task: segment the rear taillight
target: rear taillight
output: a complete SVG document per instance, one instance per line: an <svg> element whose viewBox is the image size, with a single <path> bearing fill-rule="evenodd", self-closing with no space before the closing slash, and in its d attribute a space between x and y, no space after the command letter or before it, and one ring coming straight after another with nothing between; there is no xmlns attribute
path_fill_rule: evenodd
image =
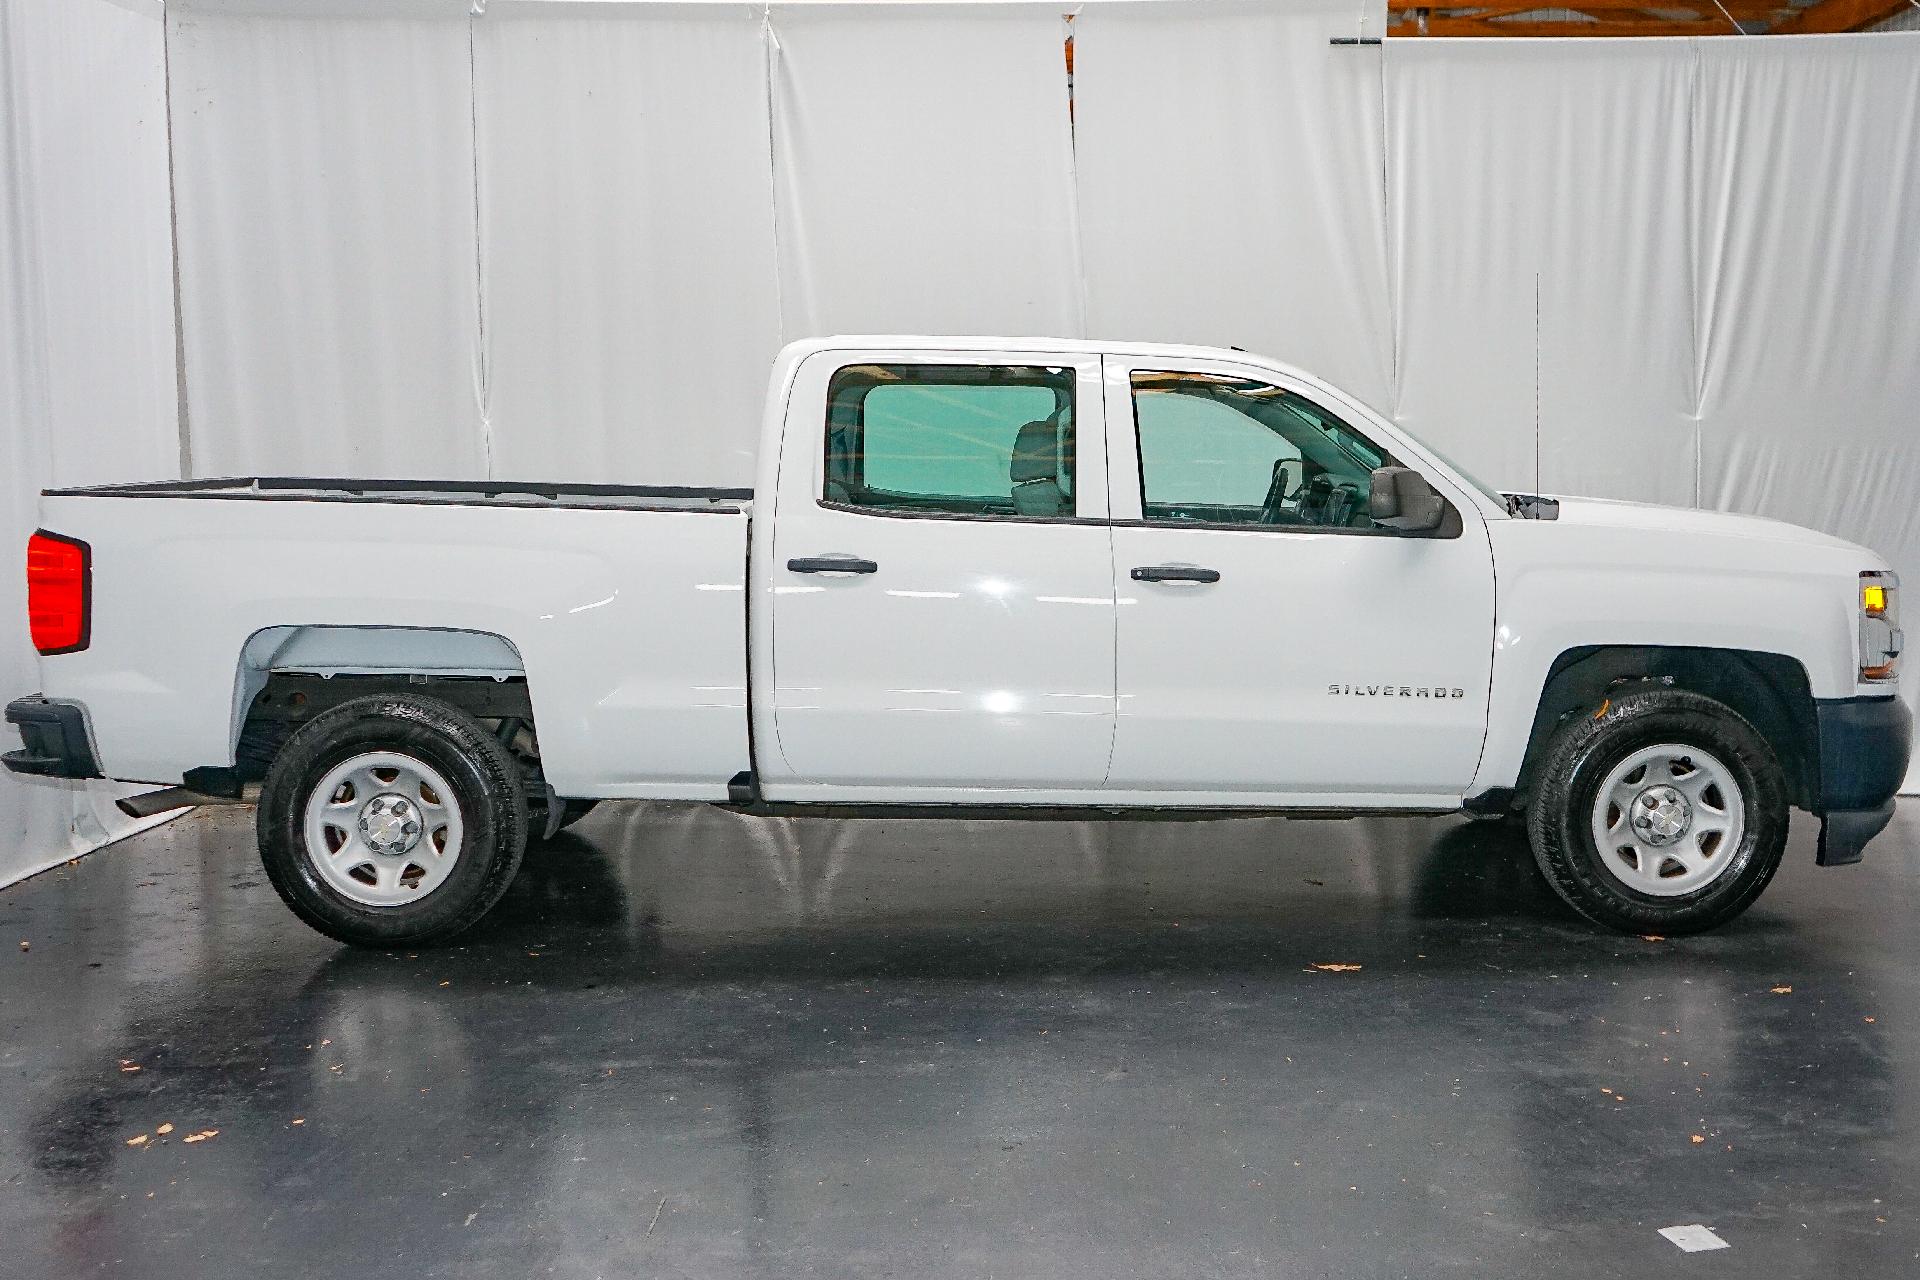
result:
<svg viewBox="0 0 1920 1280"><path fill-rule="evenodd" d="M82 651L89 645L91 616L91 551L87 543L42 530L29 537L26 561L30 634L35 648L45 656Z"/></svg>

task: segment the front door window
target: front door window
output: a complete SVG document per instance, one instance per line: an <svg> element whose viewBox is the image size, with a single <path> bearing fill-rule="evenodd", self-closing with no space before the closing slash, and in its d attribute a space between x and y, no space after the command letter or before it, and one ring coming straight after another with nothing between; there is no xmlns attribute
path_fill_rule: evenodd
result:
<svg viewBox="0 0 1920 1280"><path fill-rule="evenodd" d="M1248 379L1200 373L1136 371L1131 378L1141 477L1143 513L1147 520L1241 525L1306 526L1333 529L1374 528L1366 509L1372 469L1393 464L1391 457L1339 417L1294 392Z"/></svg>

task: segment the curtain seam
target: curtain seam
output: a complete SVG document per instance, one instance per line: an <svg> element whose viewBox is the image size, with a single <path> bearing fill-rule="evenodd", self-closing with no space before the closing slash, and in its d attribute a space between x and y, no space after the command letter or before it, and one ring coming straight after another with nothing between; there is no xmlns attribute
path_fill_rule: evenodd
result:
<svg viewBox="0 0 1920 1280"><path fill-rule="evenodd" d="M177 189L173 127L174 104L172 95L170 38L172 18L163 11L159 19L162 25L163 94L167 183L176 395L176 431L180 479L192 479L194 472L186 358Z"/></svg>
<svg viewBox="0 0 1920 1280"><path fill-rule="evenodd" d="M470 157L471 161L474 259L474 275L476 291L477 359L480 441L484 479L494 480L494 444L491 420L490 353L487 333L482 208L480 144L478 122L477 59L475 49L475 25L484 10L484 0L477 0L468 19Z"/></svg>

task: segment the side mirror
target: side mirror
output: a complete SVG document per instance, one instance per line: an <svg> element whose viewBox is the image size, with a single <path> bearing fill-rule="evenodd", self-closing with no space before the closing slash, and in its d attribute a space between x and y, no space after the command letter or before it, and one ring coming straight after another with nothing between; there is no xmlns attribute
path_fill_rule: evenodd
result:
<svg viewBox="0 0 1920 1280"><path fill-rule="evenodd" d="M1380 467L1371 472L1368 514L1375 525L1405 531L1429 531L1439 528L1445 516L1446 502L1416 470L1403 467Z"/></svg>

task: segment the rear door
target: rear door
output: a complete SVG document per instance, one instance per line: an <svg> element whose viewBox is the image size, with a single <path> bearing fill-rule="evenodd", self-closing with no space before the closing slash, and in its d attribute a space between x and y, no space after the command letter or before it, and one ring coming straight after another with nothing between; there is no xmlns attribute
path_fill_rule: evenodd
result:
<svg viewBox="0 0 1920 1280"><path fill-rule="evenodd" d="M1095 791L1105 779L1114 728L1113 603L1099 359L1030 351L936 352L920 351L818 352L801 364L791 391L774 518L772 565L756 581L771 582L772 690L777 759L758 743L762 789L769 798L929 801L1003 791L1011 801L1039 801Z"/></svg>
<svg viewBox="0 0 1920 1280"><path fill-rule="evenodd" d="M1454 508L1447 525L1432 534L1405 534L1373 525L1366 512L1371 469L1419 463L1394 456L1391 439L1365 411L1304 383L1224 362L1108 358L1107 384L1117 617L1117 725L1109 788L1186 803L1453 803L1471 780L1484 738L1494 616L1493 567L1485 524L1475 504L1432 466L1423 472Z"/></svg>

